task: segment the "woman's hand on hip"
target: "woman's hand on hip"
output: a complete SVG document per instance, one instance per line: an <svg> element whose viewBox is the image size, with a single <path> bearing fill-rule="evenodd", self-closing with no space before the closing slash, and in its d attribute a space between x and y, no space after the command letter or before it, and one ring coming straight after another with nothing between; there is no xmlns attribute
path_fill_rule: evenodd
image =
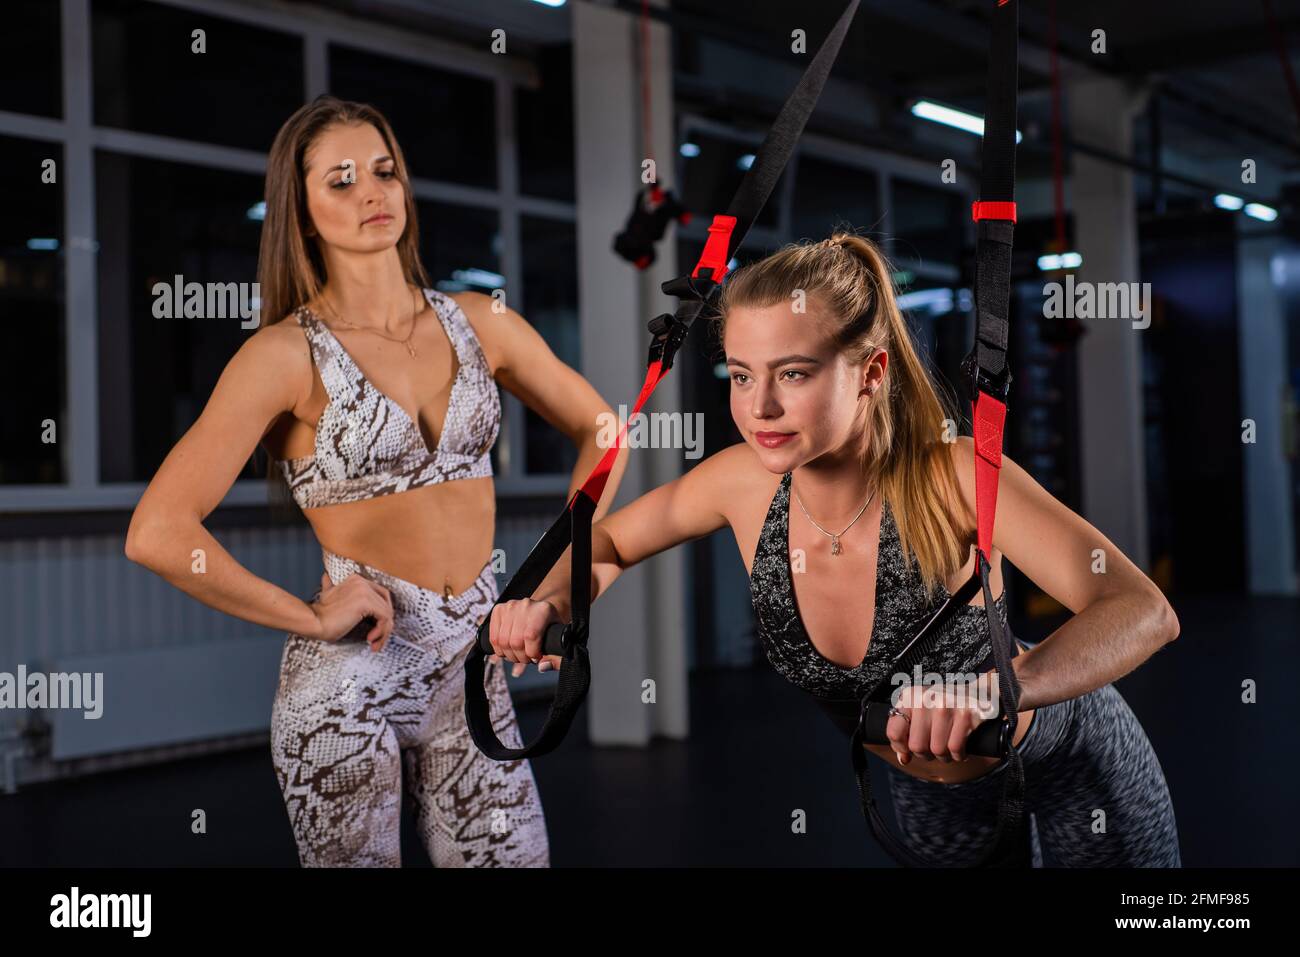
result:
<svg viewBox="0 0 1300 957"><path fill-rule="evenodd" d="M513 662L512 676L519 677L530 662L538 664L539 671L559 668L562 660L559 656L542 656L543 637L549 624L562 621L556 608L548 602L529 599L519 599L498 603L491 611L489 634L494 653L489 660L498 661L504 659Z"/></svg>
<svg viewBox="0 0 1300 957"><path fill-rule="evenodd" d="M365 638L372 652L378 653L383 650L393 629L394 615L389 590L359 574L352 574L339 585L334 585L327 574L322 575L321 591L311 607L320 625L317 638L324 641L335 642L351 634L354 630L365 629Z"/></svg>
<svg viewBox="0 0 1300 957"><path fill-rule="evenodd" d="M905 714L890 716L885 732L901 766L908 764L913 756L947 763L967 760L966 742L970 733L984 721L998 714L997 701L983 700L978 693L978 686L972 684L908 685L898 692L895 707Z"/></svg>

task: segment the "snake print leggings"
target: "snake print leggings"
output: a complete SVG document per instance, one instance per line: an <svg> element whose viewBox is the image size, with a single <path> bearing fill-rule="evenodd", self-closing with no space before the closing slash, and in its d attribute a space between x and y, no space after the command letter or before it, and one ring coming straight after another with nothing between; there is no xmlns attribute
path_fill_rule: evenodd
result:
<svg viewBox="0 0 1300 957"><path fill-rule="evenodd" d="M1035 867L1181 867L1178 836L1170 793L1155 753L1138 720L1114 686L1109 684L1080 697L1038 708L1018 748L1025 772L1025 811L1019 833L1005 836L999 860ZM1005 762L972 781L950 784L920 780L886 764L901 837L912 851L936 866L961 866L989 845L995 826Z"/></svg>
<svg viewBox="0 0 1300 957"><path fill-rule="evenodd" d="M399 827L404 778L424 846L436 867L548 867L550 849L533 771L526 760L499 762L482 755L471 739L464 714L464 662L480 622L494 603L498 591L489 561L471 588L450 598L323 549L326 571L335 585L357 572L389 589L395 614L393 631L381 654L372 652L362 636L329 643L290 633L284 649L270 727L273 762L303 866L400 867ZM502 663L488 663L486 679L494 729L504 743L522 746Z"/></svg>

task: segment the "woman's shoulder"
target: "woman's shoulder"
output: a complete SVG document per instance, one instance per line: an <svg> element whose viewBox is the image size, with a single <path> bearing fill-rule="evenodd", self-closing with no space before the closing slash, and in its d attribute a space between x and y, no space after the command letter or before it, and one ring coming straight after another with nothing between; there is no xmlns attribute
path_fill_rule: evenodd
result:
<svg viewBox="0 0 1300 957"><path fill-rule="evenodd" d="M733 482L742 481L746 484L770 485L774 487L780 483L784 473L773 473L766 468L753 448L742 440L703 459L694 469L706 469L708 474L719 479L729 478Z"/></svg>
<svg viewBox="0 0 1300 957"><path fill-rule="evenodd" d="M458 291L454 293L447 293L427 287L425 291L430 298L450 304L452 317L464 322L465 330L478 346L491 369L495 370L502 364L503 358L501 336L510 336L511 324L517 315L505 306L505 300L474 291Z"/></svg>
<svg viewBox="0 0 1300 957"><path fill-rule="evenodd" d="M231 374L273 379L282 383L292 392L294 409L310 395L313 383L311 343L303 326L298 319L299 311L293 310L277 321L262 327L248 337L238 351L240 362L231 361Z"/></svg>
<svg viewBox="0 0 1300 957"><path fill-rule="evenodd" d="M952 466L952 475L956 488L949 491L949 504L964 523L973 530L976 513L976 491L975 482L976 454L973 436L961 435L951 442L944 443L948 455L947 461ZM949 489L949 482L938 482L936 488ZM954 501L954 496L960 496Z"/></svg>
<svg viewBox="0 0 1300 957"><path fill-rule="evenodd" d="M977 530L977 500L975 478L977 456L973 436L962 435L950 442L944 442L945 457L935 459L935 468L939 469L944 464L951 464L950 480L943 480L942 474L937 474L933 487L937 493L943 495L950 514L957 524L953 531L960 541L974 542ZM991 558L996 566L1001 553L996 545L992 550ZM1003 451L1000 458L1004 464L1012 461ZM973 569L973 559L968 562ZM963 580L964 571L958 578Z"/></svg>
<svg viewBox="0 0 1300 957"><path fill-rule="evenodd" d="M253 333L245 343L244 348L270 360L285 360L290 358L292 354L303 353L307 341L306 330L299 319L300 310L296 309L287 313L278 320L263 326Z"/></svg>
<svg viewBox="0 0 1300 957"><path fill-rule="evenodd" d="M764 516L785 473L773 473L764 466L756 452L743 441L727 447L703 459L688 472L689 479L687 483L692 493L705 496L733 525L750 517L752 512L760 509Z"/></svg>

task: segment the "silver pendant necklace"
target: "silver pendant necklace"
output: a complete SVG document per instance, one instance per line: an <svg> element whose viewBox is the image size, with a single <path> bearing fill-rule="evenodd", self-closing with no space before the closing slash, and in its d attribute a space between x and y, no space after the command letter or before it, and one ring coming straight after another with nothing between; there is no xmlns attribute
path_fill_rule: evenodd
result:
<svg viewBox="0 0 1300 957"><path fill-rule="evenodd" d="M797 492L794 493L796 500L808 521L821 532L831 538L831 555L836 556L842 553L840 538L852 527L865 511L874 497L875 489L873 489L867 500L852 521L839 533L830 532L813 520L804 506Z"/></svg>

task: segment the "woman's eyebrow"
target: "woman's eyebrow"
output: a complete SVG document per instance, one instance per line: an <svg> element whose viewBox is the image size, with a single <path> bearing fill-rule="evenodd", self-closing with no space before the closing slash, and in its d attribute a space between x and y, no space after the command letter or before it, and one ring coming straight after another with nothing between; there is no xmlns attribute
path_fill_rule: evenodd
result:
<svg viewBox="0 0 1300 957"><path fill-rule="evenodd" d="M344 170L349 165L345 162L334 166L324 171L322 178L337 170ZM372 166L385 161L390 161L394 158L388 155L376 158L370 162Z"/></svg>
<svg viewBox="0 0 1300 957"><path fill-rule="evenodd" d="M774 368L778 366L794 362L799 362L817 365L822 364L821 360L811 357L799 354L795 354L782 357L772 360L767 363L767 368ZM746 363L736 358L728 356L725 361L729 365L736 365L747 369L751 367Z"/></svg>

